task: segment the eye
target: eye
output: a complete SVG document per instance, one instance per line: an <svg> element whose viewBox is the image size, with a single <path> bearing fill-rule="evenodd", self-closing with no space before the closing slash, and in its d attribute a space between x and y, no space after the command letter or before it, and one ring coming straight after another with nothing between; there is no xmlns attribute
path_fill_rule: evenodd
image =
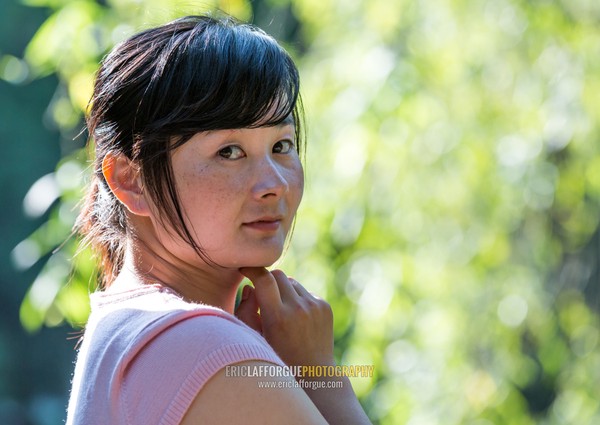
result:
<svg viewBox="0 0 600 425"><path fill-rule="evenodd" d="M225 159L234 160L239 159L245 156L245 154L243 150L238 146L226 146L218 151L218 155L223 158Z"/></svg>
<svg viewBox="0 0 600 425"><path fill-rule="evenodd" d="M273 153L285 154L289 153L293 150L295 146L293 142L289 140L282 140L277 142L276 142L274 146L273 147Z"/></svg>

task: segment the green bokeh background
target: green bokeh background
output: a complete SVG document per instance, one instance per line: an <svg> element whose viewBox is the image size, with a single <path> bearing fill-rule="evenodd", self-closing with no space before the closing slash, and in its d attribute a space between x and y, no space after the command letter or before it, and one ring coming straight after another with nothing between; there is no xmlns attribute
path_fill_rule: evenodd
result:
<svg viewBox="0 0 600 425"><path fill-rule="evenodd" d="M336 355L341 364L374 364L373 379L354 378L354 387L371 420L377 424L441 425L538 424L600 424L600 266L600 124L600 3L590 0L259 0L201 1L133 0L28 0L23 5L4 0L0 49L0 139L6 156L2 169L2 295L5 306L0 327L0 424L58 424L64 417L75 343L67 338L83 324L88 313L87 293L93 288L93 264L87 252L74 257L76 240L68 238L87 171L81 121L99 58L117 42L140 29L183 15L219 8L243 20L252 21L283 42L300 66L308 126L307 185L292 244L279 266L331 303L335 314ZM68 239L58 254L48 254Z"/></svg>

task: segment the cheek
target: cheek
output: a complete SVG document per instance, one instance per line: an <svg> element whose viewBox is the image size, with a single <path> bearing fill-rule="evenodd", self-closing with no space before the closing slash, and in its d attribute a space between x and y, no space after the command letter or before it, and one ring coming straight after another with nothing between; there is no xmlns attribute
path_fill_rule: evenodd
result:
<svg viewBox="0 0 600 425"><path fill-rule="evenodd" d="M296 203L297 208L303 196L304 186L304 172L302 167L299 162L298 165L292 170L289 181L289 187L294 199Z"/></svg>
<svg viewBox="0 0 600 425"><path fill-rule="evenodd" d="M195 227L211 228L211 223L231 219L231 214L235 214L235 208L243 190L243 179L226 173L216 172L209 167L205 167L196 171L190 171L182 176L179 192L179 198L185 213L194 223Z"/></svg>

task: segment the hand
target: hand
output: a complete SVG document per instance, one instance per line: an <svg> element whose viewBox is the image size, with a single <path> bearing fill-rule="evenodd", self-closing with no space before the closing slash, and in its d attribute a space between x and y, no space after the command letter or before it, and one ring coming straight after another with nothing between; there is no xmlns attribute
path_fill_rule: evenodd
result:
<svg viewBox="0 0 600 425"><path fill-rule="evenodd" d="M262 335L285 363L289 366L304 365L335 365L333 354L333 315L330 305L325 301L312 295L299 283L289 278L280 269L270 272L264 268L254 267L250 268L241 268L240 272L253 282L254 288L244 288L243 298L236 313L239 318Z"/></svg>
<svg viewBox="0 0 600 425"><path fill-rule="evenodd" d="M262 330L261 317L258 311L259 307L254 288L247 284L242 290L241 300L234 314L247 325L262 335Z"/></svg>

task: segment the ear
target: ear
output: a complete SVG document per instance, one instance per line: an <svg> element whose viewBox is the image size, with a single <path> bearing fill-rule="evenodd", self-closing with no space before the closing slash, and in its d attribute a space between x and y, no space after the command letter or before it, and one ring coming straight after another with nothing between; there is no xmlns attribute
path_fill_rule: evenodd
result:
<svg viewBox="0 0 600 425"><path fill-rule="evenodd" d="M141 216L146 216L150 215L150 209L143 190L142 180L140 175L139 168L129 159L125 155L112 153L108 152L105 156L102 163L102 171L106 181L111 190L116 197L131 213Z"/></svg>

